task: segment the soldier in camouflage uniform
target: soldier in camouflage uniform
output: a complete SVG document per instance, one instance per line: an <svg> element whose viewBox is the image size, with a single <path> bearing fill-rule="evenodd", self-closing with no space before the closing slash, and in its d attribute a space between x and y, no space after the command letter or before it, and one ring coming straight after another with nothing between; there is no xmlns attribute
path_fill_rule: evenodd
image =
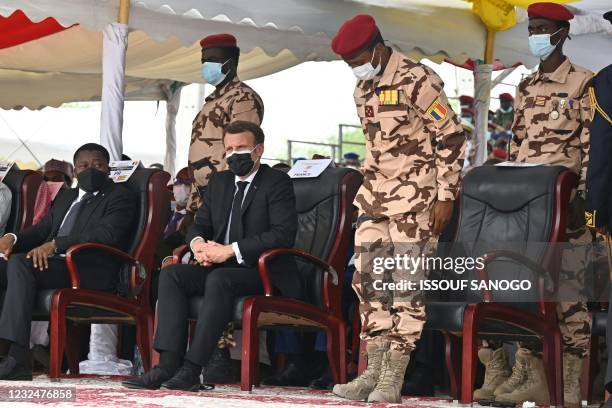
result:
<svg viewBox="0 0 612 408"><path fill-rule="evenodd" d="M592 235L586 228L583 215L585 186L589 147L589 126L592 113L588 93L588 84L592 77L591 72L572 63L563 55L562 47L569 33L569 21L574 15L562 5L547 3L535 3L528 8L529 20L530 47L532 52L541 59L538 71L528 76L519 84L515 102L515 119L512 127L511 160L522 162L564 166L580 176L578 188L572 194L567 223L566 236L571 248L563 249L560 273L560 300L557 304L557 312L563 345L564 397L565 407L580 406L580 394L579 379L583 360L587 353L590 334L590 319L582 292L587 258L585 252L592 240ZM539 404L547 405L549 400L547 383L541 356L522 345L517 352L516 364L511 377L496 390L492 390L496 400L513 402L534 401ZM498 353L497 357L487 362L487 371L490 367L500 371L500 362L504 353ZM540 43L541 38L545 39L544 47Z"/></svg>
<svg viewBox="0 0 612 408"><path fill-rule="evenodd" d="M362 327L361 337L367 342L368 367L359 377L347 384L334 386L334 393L344 398L374 402L401 402L400 392L409 356L420 336L425 320L425 309L419 293L373 293L372 254L380 250L390 256L408 246L413 257L433 252L438 235L450 219L459 184L465 146L465 137L459 120L449 106L440 78L430 69L385 46L381 35L372 16L360 15L344 23L332 43L332 49L346 61L359 79L354 96L366 140L366 156L362 166L364 181L354 201L359 210L355 240L356 266L353 285L359 298ZM421 269L415 272L414 281L424 277L425 271ZM385 277L397 281L399 274L387 273Z"/></svg>
<svg viewBox="0 0 612 408"><path fill-rule="evenodd" d="M188 164L193 182L187 207L186 224L191 224L194 215L201 204L201 192L207 185L211 174L227 169L223 141L224 128L235 120L244 120L260 125L263 119L264 107L260 96L251 88L239 80L237 72L240 51L237 45L236 38L228 34L218 34L206 37L199 42L202 48L202 75L207 82L216 87L215 91L206 98L203 106L193 121L191 140L188 156ZM222 335L218 347L206 370L204 383L218 383L233 382L235 375L228 371L232 366L229 362L229 348L236 345L231 327Z"/></svg>
<svg viewBox="0 0 612 408"><path fill-rule="evenodd" d="M514 112L513 105L514 99L511 94L507 93L503 93L499 95L500 104L500 108L496 110L493 120L493 124L494 123L502 127L506 131L510 130L512 124L514 120Z"/></svg>

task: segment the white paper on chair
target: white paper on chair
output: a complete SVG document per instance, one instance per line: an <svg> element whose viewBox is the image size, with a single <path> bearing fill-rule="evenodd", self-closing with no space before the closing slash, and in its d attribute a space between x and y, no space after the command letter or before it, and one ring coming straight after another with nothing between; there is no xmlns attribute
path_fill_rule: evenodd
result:
<svg viewBox="0 0 612 408"><path fill-rule="evenodd" d="M332 159L330 158L328 159L302 160L298 160L289 171L288 174L291 178L314 178L319 176L326 168L330 166Z"/></svg>
<svg viewBox="0 0 612 408"><path fill-rule="evenodd" d="M116 183L120 183L128 181L136 169L138 168L140 161L136 160L137 161L113 161L109 163L110 171L110 178Z"/></svg>
<svg viewBox="0 0 612 408"><path fill-rule="evenodd" d="M14 163L15 162L1 161L0 162L0 181L1 183L10 170Z"/></svg>
<svg viewBox="0 0 612 408"><path fill-rule="evenodd" d="M531 163L519 162L509 161L505 161L494 165L500 167L520 167L524 168L525 167L529 167L542 166L542 164L540 163Z"/></svg>

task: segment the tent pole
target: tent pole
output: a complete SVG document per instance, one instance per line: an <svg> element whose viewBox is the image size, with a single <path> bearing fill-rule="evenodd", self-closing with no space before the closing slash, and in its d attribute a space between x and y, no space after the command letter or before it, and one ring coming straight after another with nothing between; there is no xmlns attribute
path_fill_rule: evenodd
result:
<svg viewBox="0 0 612 408"><path fill-rule="evenodd" d="M485 48L485 53L484 60L485 64L492 64L493 62L494 47L495 41L495 36L496 32L492 30L488 29L487 30L487 34Z"/></svg>
<svg viewBox="0 0 612 408"><path fill-rule="evenodd" d="M120 0L119 14L118 21L119 23L127 25L129 20L130 8L130 0Z"/></svg>

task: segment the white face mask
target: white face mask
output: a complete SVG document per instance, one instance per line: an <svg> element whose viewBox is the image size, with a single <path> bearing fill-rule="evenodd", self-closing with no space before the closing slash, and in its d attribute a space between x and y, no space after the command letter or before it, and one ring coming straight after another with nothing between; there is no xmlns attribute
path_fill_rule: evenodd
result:
<svg viewBox="0 0 612 408"><path fill-rule="evenodd" d="M536 57L540 58L540 60L545 60L554 52L560 41L560 39L554 46L551 42L551 37L563 29L558 29L555 33L551 34L538 34L530 35L528 40L529 44L530 52Z"/></svg>
<svg viewBox="0 0 612 408"><path fill-rule="evenodd" d="M358 79L366 81L371 80L377 75L381 72L381 66L380 61L376 68L372 64L375 55L377 50L374 50L371 61L367 63L352 69L354 74Z"/></svg>
<svg viewBox="0 0 612 408"><path fill-rule="evenodd" d="M173 187L173 192L175 200L177 205L182 207L186 206L191 188L189 187L191 186L183 185L176 185L174 186Z"/></svg>

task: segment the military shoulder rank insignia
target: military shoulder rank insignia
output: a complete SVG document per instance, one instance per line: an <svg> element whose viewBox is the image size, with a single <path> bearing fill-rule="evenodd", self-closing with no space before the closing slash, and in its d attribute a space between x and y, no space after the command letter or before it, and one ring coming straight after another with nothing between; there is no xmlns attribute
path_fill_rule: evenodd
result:
<svg viewBox="0 0 612 408"><path fill-rule="evenodd" d="M545 106L546 104L546 97L544 96L537 96L534 103L536 107L537 106Z"/></svg>
<svg viewBox="0 0 612 408"><path fill-rule="evenodd" d="M379 100L379 105L398 105L399 103L399 90L383 90L378 94Z"/></svg>
<svg viewBox="0 0 612 408"><path fill-rule="evenodd" d="M448 112L448 108L441 102L438 97L431 105L427 110L427 115L429 115L433 120L438 121L442 120L446 118Z"/></svg>
<svg viewBox="0 0 612 408"><path fill-rule="evenodd" d="M595 228L596 226L596 210L592 212L585 211L585 216L586 226L590 228Z"/></svg>

